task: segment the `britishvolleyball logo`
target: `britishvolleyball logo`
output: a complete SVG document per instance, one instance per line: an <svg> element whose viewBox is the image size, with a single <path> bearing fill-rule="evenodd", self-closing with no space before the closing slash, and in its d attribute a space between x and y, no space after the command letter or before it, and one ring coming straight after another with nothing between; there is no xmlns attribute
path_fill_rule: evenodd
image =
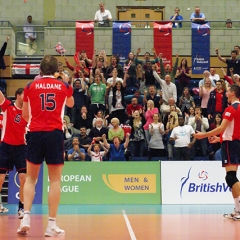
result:
<svg viewBox="0 0 240 240"><path fill-rule="evenodd" d="M92 23L84 23L83 25L82 23L81 29L82 27L82 32L85 32L87 36L88 35L91 35L93 33L94 29L94 24Z"/></svg>
<svg viewBox="0 0 240 240"><path fill-rule="evenodd" d="M200 23L197 28L198 33L204 37L205 36L209 35L210 33L210 26L207 24L200 25Z"/></svg>
<svg viewBox="0 0 240 240"><path fill-rule="evenodd" d="M124 24L120 24L119 27L119 31L125 35L127 35L131 33L131 24L129 23L122 23Z"/></svg>
<svg viewBox="0 0 240 240"><path fill-rule="evenodd" d="M172 31L172 23L168 23L168 24L159 25L159 32L163 33L164 37L165 36L169 35Z"/></svg>
<svg viewBox="0 0 240 240"><path fill-rule="evenodd" d="M231 190L225 182L211 182L211 179L208 172L204 170L198 171L198 174L194 173L193 175L192 171L192 167L190 167L186 175L187 176L182 177L181 180L180 193L180 197L183 198L184 193L211 193L217 193L231 191Z"/></svg>

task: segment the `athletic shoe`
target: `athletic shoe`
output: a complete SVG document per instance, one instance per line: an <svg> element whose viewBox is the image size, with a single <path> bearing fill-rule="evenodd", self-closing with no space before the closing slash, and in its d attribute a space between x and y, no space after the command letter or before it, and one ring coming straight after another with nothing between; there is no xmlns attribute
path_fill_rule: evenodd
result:
<svg viewBox="0 0 240 240"><path fill-rule="evenodd" d="M239 212L234 216L231 218L236 221L240 221L240 212Z"/></svg>
<svg viewBox="0 0 240 240"><path fill-rule="evenodd" d="M235 216L240 214L239 212L235 210L235 207L234 210L232 213L228 214L227 213L222 215L226 218L233 219Z"/></svg>
<svg viewBox="0 0 240 240"><path fill-rule="evenodd" d="M5 213L9 211L9 209L4 207L1 205L0 206L0 213Z"/></svg>
<svg viewBox="0 0 240 240"><path fill-rule="evenodd" d="M65 235L65 231L61 229L57 226L53 227L48 226L46 230L45 235L47 237L59 236L63 236Z"/></svg>
<svg viewBox="0 0 240 240"><path fill-rule="evenodd" d="M18 214L18 219L23 219L24 215L24 209L19 209Z"/></svg>
<svg viewBox="0 0 240 240"><path fill-rule="evenodd" d="M30 229L30 218L29 216L24 218L23 218L20 223L20 225L17 231L17 234L22 235L26 235L28 230Z"/></svg>

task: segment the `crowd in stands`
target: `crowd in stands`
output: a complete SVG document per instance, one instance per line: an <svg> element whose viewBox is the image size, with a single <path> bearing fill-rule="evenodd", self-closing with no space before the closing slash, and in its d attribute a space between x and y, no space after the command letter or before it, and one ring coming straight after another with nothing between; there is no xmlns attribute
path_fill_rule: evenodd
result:
<svg viewBox="0 0 240 240"><path fill-rule="evenodd" d="M222 69L225 78L221 80L214 68L204 71L202 80L198 81L198 86L192 87L191 70L185 58L179 60L178 53L173 67L169 64L163 65L162 54L157 55L154 49L152 50L153 58L149 52L145 53L141 61L138 56L141 50L138 49L136 55L131 51L123 67L120 63L117 55L111 56L109 64L105 52L94 52L92 59L88 58L85 51L76 54L74 58L76 62L75 66L70 65L67 58L65 58L66 64L73 72L73 76L66 76L67 69L63 70L63 63L59 63L59 72L54 75L62 81L67 81L74 86L73 96L75 101L74 107L70 109L65 108L64 127L65 151L65 159L69 161L120 161L141 159L146 160L169 159L181 160L208 159L214 160L214 155L220 148L220 144L208 144L206 139L200 140L193 139L192 134L196 131L206 132L218 126L221 122L221 116L227 106L226 89L229 84L239 84L239 74L240 66L236 60L239 56L239 50L235 46L230 59L223 59L215 49L219 59L227 64L227 73Z"/></svg>

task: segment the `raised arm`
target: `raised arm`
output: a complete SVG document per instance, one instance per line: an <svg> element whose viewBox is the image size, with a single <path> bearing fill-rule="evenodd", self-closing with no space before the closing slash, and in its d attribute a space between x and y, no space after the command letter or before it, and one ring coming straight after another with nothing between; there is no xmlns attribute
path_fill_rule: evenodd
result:
<svg viewBox="0 0 240 240"><path fill-rule="evenodd" d="M110 144L108 143L106 139L106 135L104 134L103 133L102 137L104 145L108 150L110 148Z"/></svg>
<svg viewBox="0 0 240 240"><path fill-rule="evenodd" d="M126 137L124 144L124 148L126 149L128 147L130 134L128 133L127 132Z"/></svg>
<svg viewBox="0 0 240 240"><path fill-rule="evenodd" d="M219 49L217 48L216 47L215 51L219 60L225 63L226 63L226 59L221 57L221 55L219 53Z"/></svg>

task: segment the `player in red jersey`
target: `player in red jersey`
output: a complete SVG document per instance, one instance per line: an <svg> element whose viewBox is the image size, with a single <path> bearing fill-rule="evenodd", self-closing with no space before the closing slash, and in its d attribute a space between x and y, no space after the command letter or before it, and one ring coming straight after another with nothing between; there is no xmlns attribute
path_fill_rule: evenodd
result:
<svg viewBox="0 0 240 240"><path fill-rule="evenodd" d="M222 164L226 171L226 181L228 185L231 189L235 204L235 208L233 213L228 214L224 214L224 217L229 218L236 220L240 220L240 183L236 175L238 167L240 164L240 104L239 100L240 94L240 87L237 85L231 85L228 89L226 93L228 100L228 104L232 104L226 108L223 114L223 119L221 125L209 132L204 133L200 132L194 134L194 138L201 139L209 136L209 143L215 143L221 141L222 143L221 151L222 153ZM217 137L218 134L221 134L221 136Z"/></svg>
<svg viewBox="0 0 240 240"><path fill-rule="evenodd" d="M61 188L60 188L62 169L64 162L63 153L64 155L64 147L63 120L65 104L69 107L71 107L75 104L72 96L73 90L71 86L52 77L58 68L58 63L56 58L51 56L46 56L41 60L40 69L43 75L41 79L34 81L26 86L24 90L23 116L28 123L29 132L27 138L27 176L24 189L24 202L25 208L24 215L17 233L24 235L30 228L30 212L34 196L36 183L41 165L45 158L48 169L48 173L50 182L50 186L48 198L49 210L49 215L48 226L44 236L60 236L65 235L65 231L59 228L56 223L56 219L57 211L60 199Z"/></svg>
<svg viewBox="0 0 240 240"><path fill-rule="evenodd" d="M2 204L1 192L2 188L5 178L7 172L13 170L14 166L18 172L19 179L20 185L19 193L20 197L18 214L21 219L23 216L23 187L25 182L26 176L26 151L25 134L25 130L27 123L22 117L23 95L24 88L19 88L15 94L16 101L13 103L4 97L3 93L0 90L0 105L2 109L3 113L2 128L1 137L0 160L0 212L6 212L9 210L3 207Z"/></svg>

